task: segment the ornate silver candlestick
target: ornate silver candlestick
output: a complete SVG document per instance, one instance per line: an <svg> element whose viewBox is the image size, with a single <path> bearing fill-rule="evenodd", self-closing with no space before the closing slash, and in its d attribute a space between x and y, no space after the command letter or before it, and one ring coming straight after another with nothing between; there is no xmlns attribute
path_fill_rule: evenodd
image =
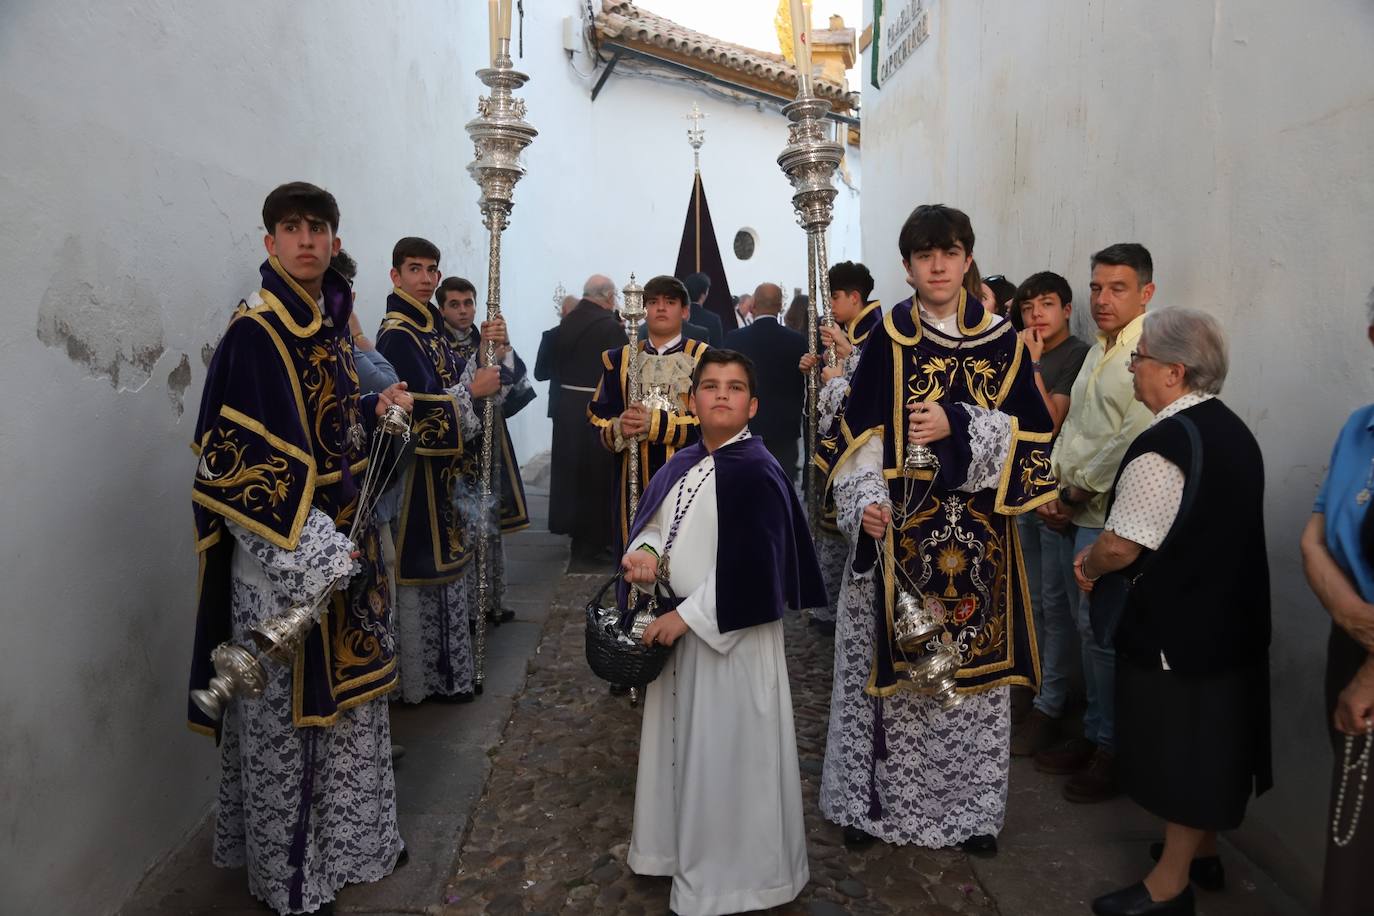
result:
<svg viewBox="0 0 1374 916"><path fill-rule="evenodd" d="M808 352L814 356L817 352L818 332L816 310L818 298L822 309L822 324L833 326L828 279L828 259L826 247L826 231L832 219L834 198L837 194L832 180L843 154L842 145L827 137L825 116L831 109L830 103L812 95L802 83L798 98L782 109L790 121L788 142L777 161L794 188L793 202L799 224L807 233L808 285L810 303L807 328ZM820 371L818 365L808 374L806 457L803 466L804 485L812 532L816 533L820 512L820 486L812 459L816 452ZM832 348L827 355L827 364L833 367L837 358Z"/></svg>
<svg viewBox="0 0 1374 916"><path fill-rule="evenodd" d="M629 339L626 384L626 405L630 406L640 402L640 372L641 362L638 344L638 326L647 313L643 303L643 288L636 283L633 272L628 285L622 289L624 303L620 313L627 322ZM627 454L628 463L627 480L628 487L629 519L632 524L639 499L639 482L640 474L638 437L634 437L630 442Z"/></svg>
<svg viewBox="0 0 1374 916"><path fill-rule="evenodd" d="M500 319L501 275L501 237L512 209L514 184L526 173L518 158L538 133L525 119L526 107L524 100L515 97L514 92L528 81L529 76L514 69L508 38L502 38L493 66L476 71L480 81L491 89L491 95L478 97L478 116L465 125L474 144L476 158L466 167L482 193L478 203L489 235L489 259L486 320ZM484 680L487 615L492 612L493 587L490 559L500 526L491 524L495 398L486 398L482 406L483 427L479 477L478 602L474 651L474 688L480 691ZM482 364L496 366L496 344L490 337L483 340Z"/></svg>

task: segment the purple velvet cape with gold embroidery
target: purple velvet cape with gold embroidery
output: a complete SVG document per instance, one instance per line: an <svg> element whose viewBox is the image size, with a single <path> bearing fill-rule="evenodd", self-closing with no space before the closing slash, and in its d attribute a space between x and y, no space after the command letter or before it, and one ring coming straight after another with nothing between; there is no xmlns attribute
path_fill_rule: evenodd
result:
<svg viewBox="0 0 1374 916"><path fill-rule="evenodd" d="M855 317L844 326L850 343L861 350L874 328L882 323L884 315L880 300L874 300L867 303ZM827 474L836 457L837 437L823 438L817 440L817 453L812 460L821 470L822 475ZM822 514L819 526L823 531L839 535L833 496L827 487L822 493Z"/></svg>
<svg viewBox="0 0 1374 916"><path fill-rule="evenodd" d="M459 402L448 390L459 384L467 363L455 353L438 310L432 304L419 302L397 288L387 299L387 309L376 344L377 350L392 364L414 399L412 433L416 441L414 467L404 483L397 540L397 583L407 585L436 585L456 581L471 558L461 520L454 502L454 488L463 470L464 451Z"/></svg>
<svg viewBox="0 0 1374 916"><path fill-rule="evenodd" d="M906 577L896 576L889 561L880 570L874 613L876 650L866 692L885 697L911 682L903 676L908 666L891 639L896 585L910 590L913 582L946 625L942 641L960 643L964 664L957 676L960 690L975 691L1006 684L1038 684L1039 664L1029 598L1014 517L1050 500L1056 489L1049 462L1052 422L1036 386L1029 357L1011 324L984 313L980 304L961 295L958 318L962 338L948 338L916 319L910 299L898 304L870 334L836 425L825 433L826 447L839 454L830 475L867 440L876 436L882 441L884 474L893 506L901 506L908 487L907 474L901 470L905 458L907 404L934 401L945 407L952 435L931 445L941 464L930 494L900 531L892 525L881 548L886 559L896 558ZM956 404L970 404L1007 414L1011 421L1012 446L997 486L970 494L954 489L965 482L970 466L969 415ZM877 559L878 542L860 532L853 568L862 573ZM916 471L908 482L915 501L931 481L930 471Z"/></svg>
<svg viewBox="0 0 1374 916"><path fill-rule="evenodd" d="M751 437L722 446L711 453L715 463L717 515L719 524L716 566L716 615L721 633L780 620L786 607L798 610L825 602L825 589L802 508L793 487L760 438ZM633 543L677 481L708 454L704 444L699 441L676 452L653 478L638 505L628 544ZM622 583L621 607L626 599Z"/></svg>
<svg viewBox="0 0 1374 916"><path fill-rule="evenodd" d="M500 465L499 475L501 487L499 525L502 533L514 533L528 528L530 524L523 480L506 420L513 414L509 400L494 414L497 427L493 446ZM478 359L481 343L480 331L475 323L464 336L450 328L447 332L456 352L463 360ZM501 365L502 385L513 385L527 375L527 368L518 353L514 353L514 372ZM477 454L472 454L464 461L464 474L469 484L475 491L480 468Z"/></svg>
<svg viewBox="0 0 1374 916"><path fill-rule="evenodd" d="M327 514L341 530L351 526L359 486L367 465L367 449L348 442L347 429L359 423L370 433L374 423L376 395L359 398L348 321L353 302L347 282L331 269L324 277L324 312L272 257L262 265L262 305L240 309L232 319L210 363L192 448L199 458L192 494L200 568L198 614L190 682L192 689L205 687L214 671L209 657L215 646L231 638L230 565L235 544L224 523L229 519L283 550L296 550L306 517L314 506ZM344 590L334 591L317 628L311 631L293 662L293 722L298 726L332 724L340 711L379 695L395 685L395 660L385 632L391 625L376 531L368 527L360 545L362 570ZM213 733L218 726L189 703L189 723L196 730Z"/></svg>

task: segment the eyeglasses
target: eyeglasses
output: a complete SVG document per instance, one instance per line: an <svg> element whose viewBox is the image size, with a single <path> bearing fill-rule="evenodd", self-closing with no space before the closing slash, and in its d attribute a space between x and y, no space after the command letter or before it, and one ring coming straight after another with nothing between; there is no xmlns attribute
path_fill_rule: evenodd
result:
<svg viewBox="0 0 1374 916"><path fill-rule="evenodd" d="M1141 353L1139 350L1130 352L1129 357L1130 364L1133 368L1140 360L1151 360L1167 364L1165 361L1146 353Z"/></svg>

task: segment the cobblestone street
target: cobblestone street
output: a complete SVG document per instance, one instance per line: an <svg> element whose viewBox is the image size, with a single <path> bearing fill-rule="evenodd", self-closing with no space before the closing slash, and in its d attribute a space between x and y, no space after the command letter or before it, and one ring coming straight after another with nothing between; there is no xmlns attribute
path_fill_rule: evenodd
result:
<svg viewBox="0 0 1374 916"><path fill-rule="evenodd" d="M670 880L634 876L624 863L631 824L640 713L623 698L609 698L605 685L589 673L583 654L581 606L601 583L596 576L568 575L560 585L538 655L531 662L530 679L500 748L492 760L492 774L460 857L458 871L446 894L450 913L591 913L660 914L666 912ZM844 851L839 828L822 820L817 805L829 696L831 642L807 630L795 614L787 622L787 644L803 777L812 882L796 904L774 912L829 914L991 914L997 912L962 854L876 845L858 855Z"/></svg>

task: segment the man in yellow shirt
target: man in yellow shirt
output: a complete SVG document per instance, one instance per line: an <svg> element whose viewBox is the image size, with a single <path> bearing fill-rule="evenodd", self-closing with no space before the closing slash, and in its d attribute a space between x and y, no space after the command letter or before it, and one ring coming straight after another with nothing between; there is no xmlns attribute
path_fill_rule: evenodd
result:
<svg viewBox="0 0 1374 916"><path fill-rule="evenodd" d="M1127 447L1151 422L1151 412L1135 399L1130 368L1133 350L1140 337L1146 308L1154 293L1152 257L1139 243L1118 243L1092 256L1091 311L1099 331L1073 386L1069 409L1052 454L1053 469L1061 487L1059 498L1037 510L1050 527L1076 525L1074 556L1092 544L1102 532L1110 490ZM1043 772L1074 775L1063 788L1066 800L1084 803L1106 800L1117 794L1114 772L1114 648L1100 646L1092 635L1087 597L1077 593L1076 619L1083 647L1083 668L1088 704L1084 719L1084 736L1036 754L1036 767ZM1064 572L1073 583L1071 569Z"/></svg>

